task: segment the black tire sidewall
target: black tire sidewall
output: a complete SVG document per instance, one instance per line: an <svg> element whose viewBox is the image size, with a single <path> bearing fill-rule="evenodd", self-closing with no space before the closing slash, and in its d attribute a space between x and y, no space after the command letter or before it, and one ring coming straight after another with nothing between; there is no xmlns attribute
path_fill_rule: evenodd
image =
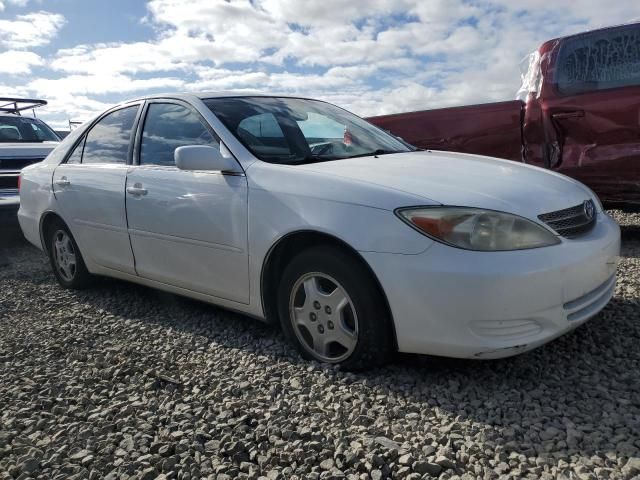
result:
<svg viewBox="0 0 640 480"><path fill-rule="evenodd" d="M278 310L282 328L288 340L294 343L304 358L318 361L301 345L291 322L289 309L290 293L298 279L307 273L316 272L327 274L335 279L346 291L351 299L358 318L358 338L356 347L350 356L337 364L346 369L357 370L383 364L387 361L393 349L393 334L390 327L390 320L382 292L369 271L360 261L341 249L333 247L314 247L299 254L285 267L278 290Z"/></svg>

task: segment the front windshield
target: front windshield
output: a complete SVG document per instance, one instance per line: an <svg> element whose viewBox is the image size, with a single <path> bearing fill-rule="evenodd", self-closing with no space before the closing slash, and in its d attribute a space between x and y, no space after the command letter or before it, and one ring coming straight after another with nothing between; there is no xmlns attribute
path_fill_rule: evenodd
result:
<svg viewBox="0 0 640 480"><path fill-rule="evenodd" d="M256 157L268 162L286 164L298 164L351 158L361 156L406 152L411 151L412 147L354 115L336 106L320 101L292 98L258 97L227 97L203 100L205 103L222 122Z"/></svg>
<svg viewBox="0 0 640 480"><path fill-rule="evenodd" d="M0 116L0 142L8 143L9 142L32 142L55 141L60 141L59 137L43 122L37 119L18 116Z"/></svg>

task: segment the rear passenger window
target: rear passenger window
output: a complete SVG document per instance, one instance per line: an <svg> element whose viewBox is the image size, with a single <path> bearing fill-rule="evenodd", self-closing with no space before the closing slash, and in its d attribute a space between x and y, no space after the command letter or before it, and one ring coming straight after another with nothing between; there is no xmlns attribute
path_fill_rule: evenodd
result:
<svg viewBox="0 0 640 480"><path fill-rule="evenodd" d="M567 95L635 85L640 85L640 25L634 25L591 33L568 39L561 46L556 65L556 81L558 90L562 94Z"/></svg>
<svg viewBox="0 0 640 480"><path fill-rule="evenodd" d="M168 166L175 166L174 157L175 149L182 146L197 145L206 145L218 147L219 143L202 123L197 115L191 110L183 105L164 103L153 103L149 105L143 130L140 152L140 165L148 164Z"/></svg>
<svg viewBox="0 0 640 480"><path fill-rule="evenodd" d="M138 108L138 105L123 108L110 113L104 117L90 130L86 137L83 155L81 163L126 163L128 155L132 131Z"/></svg>

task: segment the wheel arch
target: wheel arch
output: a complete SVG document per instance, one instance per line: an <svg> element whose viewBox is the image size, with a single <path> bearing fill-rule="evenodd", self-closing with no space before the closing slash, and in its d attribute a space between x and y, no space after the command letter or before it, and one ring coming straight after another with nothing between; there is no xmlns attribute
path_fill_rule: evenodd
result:
<svg viewBox="0 0 640 480"><path fill-rule="evenodd" d="M260 297L264 314L268 322L278 324L277 315L277 290L279 283L279 279L288 262L305 249L321 245L333 245L347 252L365 267L376 285L382 297L390 322L390 327L393 337L393 345L396 350L398 346L397 341L395 323L388 299L380 281L371 267L358 251L342 239L330 234L314 230L297 230L286 234L277 240L271 247L264 258L260 278Z"/></svg>
<svg viewBox="0 0 640 480"><path fill-rule="evenodd" d="M49 252L49 246L46 240L46 234L47 230L52 223L57 220L61 222L68 227L67 223L64 220L59 214L51 210L47 210L41 215L39 225L39 232L41 243L46 254L50 253Z"/></svg>

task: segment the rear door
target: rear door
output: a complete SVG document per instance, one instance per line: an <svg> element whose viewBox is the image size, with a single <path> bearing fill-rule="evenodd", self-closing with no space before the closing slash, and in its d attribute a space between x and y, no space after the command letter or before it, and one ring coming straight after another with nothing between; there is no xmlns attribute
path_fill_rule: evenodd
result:
<svg viewBox="0 0 640 480"><path fill-rule="evenodd" d="M555 52L554 68L546 75L552 80L547 88L553 89L543 103L544 122L547 128L547 137L554 140L549 142L547 162L548 166L583 182L597 192L603 200L614 201L624 199L628 201L640 201L640 25L630 25L586 33L563 40Z"/></svg>
<svg viewBox="0 0 640 480"><path fill-rule="evenodd" d="M127 228L125 205L125 184L132 151L132 142L134 129L141 104L133 104L112 111L103 116L79 141L64 163L57 167L53 176L53 190L64 217L71 229L84 255L101 266L128 273L135 274L134 263Z"/></svg>
<svg viewBox="0 0 640 480"><path fill-rule="evenodd" d="M130 239L139 276L193 291L248 304L249 292L247 230L247 183L244 175L211 171L184 171L177 168L174 162L174 152L177 147L192 145L210 145L221 149L223 155L231 155L195 109L187 103L171 100L150 100L147 105L137 144L136 165L132 166L127 177L126 201Z"/></svg>

